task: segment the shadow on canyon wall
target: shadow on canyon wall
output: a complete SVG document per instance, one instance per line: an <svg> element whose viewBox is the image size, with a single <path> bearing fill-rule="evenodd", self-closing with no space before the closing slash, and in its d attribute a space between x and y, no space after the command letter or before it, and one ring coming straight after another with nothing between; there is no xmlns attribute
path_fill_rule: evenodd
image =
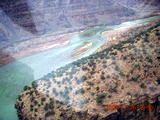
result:
<svg viewBox="0 0 160 120"><path fill-rule="evenodd" d="M7 16L16 24L21 27L25 30L33 34L36 34L37 32L37 30L35 24L33 20L31 11L28 5L27 0L1 0L0 3L0 7Z"/></svg>

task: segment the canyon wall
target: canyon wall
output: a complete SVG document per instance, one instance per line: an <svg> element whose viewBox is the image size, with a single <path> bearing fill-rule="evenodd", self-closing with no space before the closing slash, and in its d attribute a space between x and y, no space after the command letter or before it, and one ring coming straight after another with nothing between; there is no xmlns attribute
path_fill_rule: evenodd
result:
<svg viewBox="0 0 160 120"><path fill-rule="evenodd" d="M122 22L146 17L151 16L158 13L159 9L159 0L154 0L150 1L144 0L111 0L113 1L107 0L40 0L36 1L30 0L1 0L0 5L0 49L10 46L16 43L16 42L34 38L35 37L52 33L58 32L60 33L76 31L88 27L100 25L111 25L118 24Z"/></svg>

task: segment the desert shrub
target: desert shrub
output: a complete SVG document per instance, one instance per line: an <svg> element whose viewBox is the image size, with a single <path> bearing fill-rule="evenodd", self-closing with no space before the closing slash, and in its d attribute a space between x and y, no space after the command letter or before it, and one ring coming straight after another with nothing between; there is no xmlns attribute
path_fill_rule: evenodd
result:
<svg viewBox="0 0 160 120"><path fill-rule="evenodd" d="M82 87L81 89L81 94L84 94L85 92L85 91Z"/></svg>
<svg viewBox="0 0 160 120"><path fill-rule="evenodd" d="M107 68L107 65L105 64L103 64L103 68Z"/></svg>
<svg viewBox="0 0 160 120"><path fill-rule="evenodd" d="M21 95L18 95L18 100L21 101L22 101L22 99Z"/></svg>
<svg viewBox="0 0 160 120"><path fill-rule="evenodd" d="M72 67L70 74L75 74L77 71L78 70Z"/></svg>
<svg viewBox="0 0 160 120"><path fill-rule="evenodd" d="M47 102L44 107L44 110L47 111L49 110L49 104Z"/></svg>
<svg viewBox="0 0 160 120"><path fill-rule="evenodd" d="M116 71L120 71L120 67L117 65L116 64L115 69Z"/></svg>
<svg viewBox="0 0 160 120"><path fill-rule="evenodd" d="M108 78L110 78L110 75L105 76Z"/></svg>
<svg viewBox="0 0 160 120"><path fill-rule="evenodd" d="M127 56L123 56L123 60L127 60L128 57Z"/></svg>
<svg viewBox="0 0 160 120"><path fill-rule="evenodd" d="M29 89L29 87L28 86L24 86L23 90L25 91Z"/></svg>
<svg viewBox="0 0 160 120"><path fill-rule="evenodd" d="M138 64L134 64L134 68L136 68L140 70L140 65Z"/></svg>
<svg viewBox="0 0 160 120"><path fill-rule="evenodd" d="M160 83L160 78L156 78L158 79L156 80L159 85Z"/></svg>
<svg viewBox="0 0 160 120"><path fill-rule="evenodd" d="M113 74L112 78L116 80L120 77L116 74Z"/></svg>
<svg viewBox="0 0 160 120"><path fill-rule="evenodd" d="M148 37L145 37L144 40L144 42L149 42Z"/></svg>
<svg viewBox="0 0 160 120"><path fill-rule="evenodd" d="M82 88L78 90L74 93L77 95L78 94L84 94L85 92L86 91Z"/></svg>
<svg viewBox="0 0 160 120"><path fill-rule="evenodd" d="M47 113L46 111L45 117L48 117L54 115L56 113L53 111L48 111Z"/></svg>
<svg viewBox="0 0 160 120"><path fill-rule="evenodd" d="M96 98L96 103L99 104L103 102L103 100L106 96L106 95L102 93L103 94L98 94Z"/></svg>
<svg viewBox="0 0 160 120"><path fill-rule="evenodd" d="M38 86L37 82L35 81L32 82L32 87L35 88L39 87Z"/></svg>
<svg viewBox="0 0 160 120"><path fill-rule="evenodd" d="M83 81L87 80L87 77L86 76L82 76L81 79Z"/></svg>
<svg viewBox="0 0 160 120"><path fill-rule="evenodd" d="M115 92L116 94L117 90L117 86L113 87L110 87L109 90L110 94L111 93Z"/></svg>
<svg viewBox="0 0 160 120"><path fill-rule="evenodd" d="M147 56L146 58L149 63L152 63L153 61L151 56Z"/></svg>
<svg viewBox="0 0 160 120"><path fill-rule="evenodd" d="M31 107L30 106L30 111L33 112L33 108Z"/></svg>
<svg viewBox="0 0 160 120"><path fill-rule="evenodd" d="M87 77L85 76L83 76L81 77L76 80L77 84L79 84L87 80Z"/></svg>
<svg viewBox="0 0 160 120"><path fill-rule="evenodd" d="M113 45L113 48L118 50L121 51L123 47L123 46L120 42L118 45L117 43L114 47Z"/></svg>
<svg viewBox="0 0 160 120"><path fill-rule="evenodd" d="M92 86L94 85L95 84L89 81L86 83L91 86Z"/></svg>
<svg viewBox="0 0 160 120"><path fill-rule="evenodd" d="M111 52L110 55L117 55L117 51L113 51L115 52Z"/></svg>
<svg viewBox="0 0 160 120"><path fill-rule="evenodd" d="M39 94L38 90L34 90L35 94L38 95Z"/></svg>
<svg viewBox="0 0 160 120"><path fill-rule="evenodd" d="M61 97L65 98L66 95L65 92L61 91L59 93Z"/></svg>
<svg viewBox="0 0 160 120"><path fill-rule="evenodd" d="M34 112L37 112L39 110L36 108L35 107Z"/></svg>
<svg viewBox="0 0 160 120"><path fill-rule="evenodd" d="M112 60L115 60L117 58L115 56L111 56Z"/></svg>
<svg viewBox="0 0 160 120"><path fill-rule="evenodd" d="M92 75L96 73L92 68L92 71L89 73Z"/></svg>
<svg viewBox="0 0 160 120"><path fill-rule="evenodd" d="M41 99L42 102L46 101L46 98L44 97L42 98Z"/></svg>
<svg viewBox="0 0 160 120"><path fill-rule="evenodd" d="M111 58L107 55L106 54L105 59L108 59Z"/></svg>
<svg viewBox="0 0 160 120"><path fill-rule="evenodd" d="M100 80L105 80L104 74L101 74L100 78L102 79Z"/></svg>
<svg viewBox="0 0 160 120"><path fill-rule="evenodd" d="M120 76L124 77L125 75L121 70L119 73Z"/></svg>
<svg viewBox="0 0 160 120"><path fill-rule="evenodd" d="M98 85L96 88L97 92L99 89Z"/></svg>
<svg viewBox="0 0 160 120"><path fill-rule="evenodd" d="M130 50L136 47L133 45L129 45L128 48Z"/></svg>
<svg viewBox="0 0 160 120"><path fill-rule="evenodd" d="M53 109L54 107L54 101L50 101L49 105L49 109Z"/></svg>
<svg viewBox="0 0 160 120"><path fill-rule="evenodd" d="M30 101L33 102L35 98L36 97L30 97Z"/></svg>
<svg viewBox="0 0 160 120"><path fill-rule="evenodd" d="M146 85L143 83L141 83L140 86L142 88L146 88Z"/></svg>
<svg viewBox="0 0 160 120"><path fill-rule="evenodd" d="M133 82L137 82L138 81L138 77L132 77L126 81L131 82L132 81Z"/></svg>
<svg viewBox="0 0 160 120"><path fill-rule="evenodd" d="M156 36L160 36L160 31L158 30L156 30L155 34Z"/></svg>
<svg viewBox="0 0 160 120"><path fill-rule="evenodd" d="M87 70L87 67L86 66L82 66L82 70L85 71Z"/></svg>

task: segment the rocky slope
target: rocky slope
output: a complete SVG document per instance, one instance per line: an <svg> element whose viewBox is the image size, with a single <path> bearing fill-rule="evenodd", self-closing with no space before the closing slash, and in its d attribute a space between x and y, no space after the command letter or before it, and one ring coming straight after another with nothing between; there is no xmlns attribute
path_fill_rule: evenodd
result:
<svg viewBox="0 0 160 120"><path fill-rule="evenodd" d="M123 120L134 119L134 120L149 119L142 115L142 110L138 110L139 116L129 112L130 111L123 112L121 109L123 105L127 106L132 105L143 104L143 102L149 98L157 99L160 94L160 73L159 69L160 65L159 61L160 59L160 28L159 23L157 26L153 27L145 32L127 40L111 46L102 51L90 56L86 58L81 59L56 70L40 79L32 83L32 86L25 86L23 92L18 96L16 105L17 111L20 119L37 120L92 120L117 119L123 118ZM156 108L155 113L152 117L156 120L158 120L159 113L157 112L159 109L159 103L154 106ZM115 105L120 106L116 109L112 110L107 109L107 105ZM147 112L144 114L148 114L149 110L144 110ZM119 118L117 114L121 114Z"/></svg>
<svg viewBox="0 0 160 120"><path fill-rule="evenodd" d="M47 48L48 44L55 44L58 40L61 43L69 37L68 35L62 38L57 35L68 33L78 32L83 29L83 30L89 27L101 25L112 25L119 24L126 21L131 21L137 19L148 17L156 15L159 15L159 4L160 4L159 0L154 0L150 1L144 0L111 0L113 1L107 0L93 0L89 1L83 0L41 0L37 1L27 0L1 0L0 3L0 56L3 60L0 60L0 65L7 64L13 60L7 56L12 56L12 58L17 59L40 52L46 50L51 47Z"/></svg>

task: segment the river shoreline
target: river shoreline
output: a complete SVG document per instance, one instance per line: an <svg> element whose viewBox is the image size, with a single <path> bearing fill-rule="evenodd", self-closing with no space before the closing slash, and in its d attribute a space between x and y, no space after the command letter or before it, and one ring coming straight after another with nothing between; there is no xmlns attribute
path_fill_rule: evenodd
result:
<svg viewBox="0 0 160 120"><path fill-rule="evenodd" d="M11 62L18 59L25 57L41 52L45 51L62 46L67 45L72 37L73 35L78 34L86 30L81 30L80 32L76 32L63 34L57 35L52 35L39 38L36 38L31 40L20 42L8 47L1 50L0 53L1 58L0 61L0 66L2 66ZM153 22L148 22L144 24L137 25L130 27L126 27L118 28L114 30L107 30L102 32L102 35L107 41L103 46L99 48L96 52L104 49L114 43L118 41L121 41L126 39L135 33L137 33L147 29L151 26L155 25L158 20L157 20ZM84 52L83 50L82 52Z"/></svg>

